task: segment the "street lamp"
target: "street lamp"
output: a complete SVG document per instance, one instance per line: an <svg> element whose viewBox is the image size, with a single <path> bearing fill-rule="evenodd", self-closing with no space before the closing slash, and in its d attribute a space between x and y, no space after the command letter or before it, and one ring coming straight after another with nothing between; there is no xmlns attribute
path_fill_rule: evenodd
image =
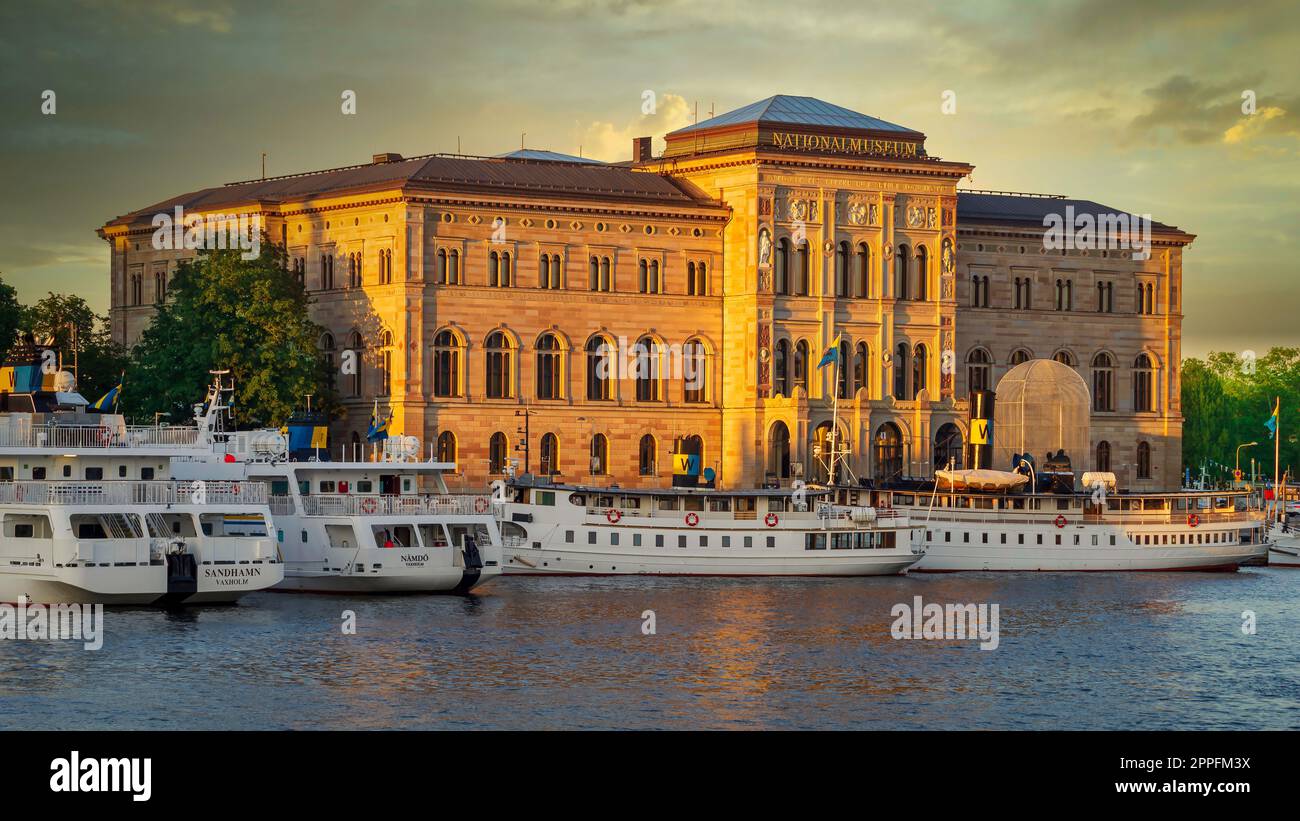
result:
<svg viewBox="0 0 1300 821"><path fill-rule="evenodd" d="M1234 479L1235 481L1240 474L1240 453L1243 448L1259 445L1257 441L1252 441L1252 442L1240 444L1236 450L1236 468L1234 472Z"/></svg>

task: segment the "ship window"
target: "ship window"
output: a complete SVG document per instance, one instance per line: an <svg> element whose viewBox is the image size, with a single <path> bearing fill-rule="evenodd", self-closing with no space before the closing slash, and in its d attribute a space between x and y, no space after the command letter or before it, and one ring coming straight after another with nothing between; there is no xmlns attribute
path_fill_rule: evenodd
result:
<svg viewBox="0 0 1300 821"><path fill-rule="evenodd" d="M141 468L141 480L153 480L155 476L154 468L149 467Z"/></svg>
<svg viewBox="0 0 1300 821"><path fill-rule="evenodd" d="M356 483L356 493L368 494L373 492L373 482L369 480L361 480Z"/></svg>
<svg viewBox="0 0 1300 821"><path fill-rule="evenodd" d="M536 493L535 503L542 506L555 506L555 493L552 491L540 491Z"/></svg>
<svg viewBox="0 0 1300 821"><path fill-rule="evenodd" d="M659 510L678 510L678 501L676 497L666 496L657 497L657 502Z"/></svg>
<svg viewBox="0 0 1300 821"><path fill-rule="evenodd" d="M66 464L62 466L62 475L66 478L71 478L71 466Z"/></svg>
<svg viewBox="0 0 1300 821"><path fill-rule="evenodd" d="M595 531L588 531L588 544L596 545L597 539L597 535Z"/></svg>
<svg viewBox="0 0 1300 821"><path fill-rule="evenodd" d="M1043 544L1043 538L1042 534L1038 534L1036 538L1036 542L1039 546Z"/></svg>
<svg viewBox="0 0 1300 821"><path fill-rule="evenodd" d="M678 540L678 547L683 548L687 547L687 537L684 535L679 535Z"/></svg>
<svg viewBox="0 0 1300 821"><path fill-rule="evenodd" d="M1024 543L1024 534L1022 534L1024 533L1018 534L1018 539L1017 543L1023 545Z"/></svg>
<svg viewBox="0 0 1300 821"><path fill-rule="evenodd" d="M970 533L966 532L962 534L963 536L963 543L969 543L969 534Z"/></svg>
<svg viewBox="0 0 1300 821"><path fill-rule="evenodd" d="M36 467L32 469L32 478L35 480L44 480L46 477L46 467Z"/></svg>
<svg viewBox="0 0 1300 821"><path fill-rule="evenodd" d="M750 548L753 546L752 541L752 536L744 536L744 548Z"/></svg>
<svg viewBox="0 0 1300 821"><path fill-rule="evenodd" d="M450 546L441 525L433 524L420 524L419 529L422 544L427 548L441 548ZM512 533L511 535L521 539L527 536L520 527L519 529L522 536ZM508 526L519 527L508 522L503 524L503 535Z"/></svg>
<svg viewBox="0 0 1300 821"><path fill-rule="evenodd" d="M699 547L708 547L708 537L705 535L701 535L699 538Z"/></svg>
<svg viewBox="0 0 1300 821"><path fill-rule="evenodd" d="M126 465L118 465L118 474L119 478L126 478L127 474L127 469Z"/></svg>
<svg viewBox="0 0 1300 821"><path fill-rule="evenodd" d="M722 543L722 547L727 548L731 546L730 541L730 536L724 535L721 537Z"/></svg>
<svg viewBox="0 0 1300 821"><path fill-rule="evenodd" d="M146 523L149 536L156 538L179 537L193 537L197 535L194 525L193 517L189 514L175 513L151 513L146 515Z"/></svg>
<svg viewBox="0 0 1300 821"><path fill-rule="evenodd" d="M565 532L565 539L566 543L574 543L574 531L570 530Z"/></svg>
<svg viewBox="0 0 1300 821"><path fill-rule="evenodd" d="M614 546L619 545L619 534L616 532L610 532L610 544Z"/></svg>
<svg viewBox="0 0 1300 821"><path fill-rule="evenodd" d="M14 514L5 515L4 522L4 533L5 537L22 538L40 538L47 539L52 537L52 531L49 519L46 515Z"/></svg>
<svg viewBox="0 0 1300 821"><path fill-rule="evenodd" d="M696 496L696 497L689 496L684 498L685 509L689 511L704 511L704 498Z"/></svg>
<svg viewBox="0 0 1300 821"><path fill-rule="evenodd" d="M103 479L103 467L87 467L85 473L86 480L91 481L98 481Z"/></svg>
<svg viewBox="0 0 1300 821"><path fill-rule="evenodd" d="M766 539L766 546L769 548L775 548L775 536L767 536Z"/></svg>
<svg viewBox="0 0 1300 821"><path fill-rule="evenodd" d="M949 531L945 531L944 536L944 541L946 542L950 542L951 540L951 532Z"/></svg>
<svg viewBox="0 0 1300 821"><path fill-rule="evenodd" d="M319 482L319 491L323 493L333 493L336 489L336 485L334 481L323 480Z"/></svg>
<svg viewBox="0 0 1300 821"><path fill-rule="evenodd" d="M1000 533L1000 543L1002 544L1006 544L1007 542L1007 535L1006 533L1002 533L1001 535Z"/></svg>
<svg viewBox="0 0 1300 821"><path fill-rule="evenodd" d="M1080 538L1078 534L1075 534L1073 538L1073 542L1076 546L1080 544ZM1095 536L1094 539L1095 541Z"/></svg>
<svg viewBox="0 0 1300 821"><path fill-rule="evenodd" d="M633 533L633 546L638 547L642 545L642 534L638 533Z"/></svg>
<svg viewBox="0 0 1300 821"><path fill-rule="evenodd" d="M655 539L655 547L664 547L664 536L661 534L656 534Z"/></svg>
<svg viewBox="0 0 1300 821"><path fill-rule="evenodd" d="M988 533L984 533L980 535L982 535L982 540L981 538L982 543L987 544L988 542Z"/></svg>

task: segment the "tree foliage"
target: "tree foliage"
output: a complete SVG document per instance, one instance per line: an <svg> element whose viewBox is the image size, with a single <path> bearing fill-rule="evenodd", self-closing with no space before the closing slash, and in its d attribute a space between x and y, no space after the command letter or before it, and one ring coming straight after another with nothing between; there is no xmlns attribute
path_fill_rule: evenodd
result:
<svg viewBox="0 0 1300 821"><path fill-rule="evenodd" d="M214 369L230 370L235 381L236 418L240 425L279 425L301 404L305 393L315 394L314 405L329 406L327 373L316 346L323 329L308 318L308 294L287 267L283 248L272 245L264 235L258 258L243 261L238 250L210 250L178 268L168 289L168 296L134 348L123 397L125 412L151 420L155 412L165 413L176 423L192 417L192 406L201 400Z"/></svg>
<svg viewBox="0 0 1300 821"><path fill-rule="evenodd" d="M1196 478L1204 465L1208 468L1207 477L1213 481L1230 481L1238 445L1254 441L1259 445L1241 449L1243 470L1248 470L1250 457L1260 462L1260 473L1272 478L1275 453L1265 422L1272 412L1275 398L1280 397L1280 425L1279 460L1282 471L1300 467L1300 348L1277 347L1260 357L1213 351L1205 360L1187 358L1182 365L1183 461Z"/></svg>
<svg viewBox="0 0 1300 821"><path fill-rule="evenodd" d="M5 358L16 340L18 333L23 328L24 307L19 303L16 290L0 278L0 362Z"/></svg>
<svg viewBox="0 0 1300 821"><path fill-rule="evenodd" d="M23 327L39 339L52 339L55 347L61 353L63 370L76 370L78 391L87 399L92 402L117 385L126 366L127 356L125 348L112 341L108 317L96 314L81 296L50 293L34 305L25 309Z"/></svg>

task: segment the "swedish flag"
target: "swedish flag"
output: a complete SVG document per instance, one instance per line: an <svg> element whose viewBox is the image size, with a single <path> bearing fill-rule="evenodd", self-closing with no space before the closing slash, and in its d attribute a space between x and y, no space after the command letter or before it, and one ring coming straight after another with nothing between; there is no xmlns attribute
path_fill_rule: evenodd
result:
<svg viewBox="0 0 1300 821"><path fill-rule="evenodd" d="M393 416L391 408L387 417L381 422L379 418L378 406L376 401L370 420L370 424L367 433L367 441L372 442L380 441L388 438L388 429L392 421Z"/></svg>
<svg viewBox="0 0 1300 821"><path fill-rule="evenodd" d="M840 347L842 339L842 334L838 334L832 342L830 347L826 351L816 367L820 370L830 364L842 365Z"/></svg>
<svg viewBox="0 0 1300 821"><path fill-rule="evenodd" d="M122 387L121 382L98 400L89 406L89 410L100 412L113 412L116 408Z"/></svg>
<svg viewBox="0 0 1300 821"><path fill-rule="evenodd" d="M1270 416L1264 424L1268 430L1270 439L1274 438L1277 430L1280 408L1280 396L1275 399L1275 406Z"/></svg>

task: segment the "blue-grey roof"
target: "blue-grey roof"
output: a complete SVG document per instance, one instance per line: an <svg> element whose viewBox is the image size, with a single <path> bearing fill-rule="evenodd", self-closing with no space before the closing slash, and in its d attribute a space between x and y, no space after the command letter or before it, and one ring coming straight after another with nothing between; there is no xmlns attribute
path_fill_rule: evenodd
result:
<svg viewBox="0 0 1300 821"><path fill-rule="evenodd" d="M751 123L775 123L829 127L845 129L917 133L912 129L872 117L811 97L783 95L776 95L712 118L678 130L671 133L680 134L724 126Z"/></svg>
<svg viewBox="0 0 1300 821"><path fill-rule="evenodd" d="M958 191L957 221L971 221L1024 222L1042 225L1044 217L1050 214L1058 214L1064 217L1066 207L1072 207L1075 215L1087 214L1096 217L1130 213L1092 201L1052 196L964 192ZM1151 229L1178 230L1176 227L1153 221Z"/></svg>
<svg viewBox="0 0 1300 821"><path fill-rule="evenodd" d="M598 160L543 150L529 149L521 149L504 154L496 155L497 158L506 159L515 159L578 163L589 164L605 164Z"/></svg>

